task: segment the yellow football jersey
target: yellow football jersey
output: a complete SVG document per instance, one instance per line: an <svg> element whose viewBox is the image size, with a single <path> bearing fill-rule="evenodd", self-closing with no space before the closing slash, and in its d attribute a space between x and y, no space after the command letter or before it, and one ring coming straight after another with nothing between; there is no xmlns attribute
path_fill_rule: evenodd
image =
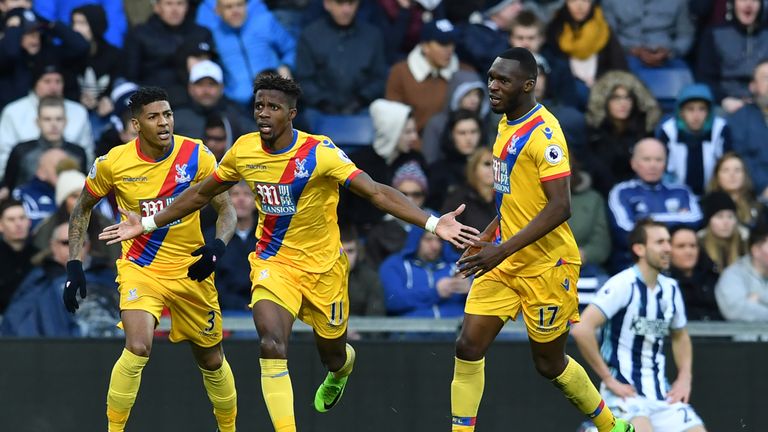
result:
<svg viewBox="0 0 768 432"><path fill-rule="evenodd" d="M496 241L506 241L523 228L543 209L548 201L541 183L571 175L567 146L558 121L544 106L538 104L519 120L509 121L504 116L499 124L498 133L493 150L493 162L495 201L500 223L500 235ZM517 252L499 265L501 270L517 276L536 276L553 267L565 263L580 264L580 255L574 237L567 223L563 223L538 240Z"/></svg>
<svg viewBox="0 0 768 432"><path fill-rule="evenodd" d="M259 133L252 133L241 136L221 160L214 174L218 182L234 182L245 179L255 194L255 203L260 215L255 235L258 240L255 252L256 258L280 262L313 273L323 273L329 270L339 258L341 247L337 217L337 206L339 198L339 184L347 186L352 179L361 172L340 148L336 147L328 137L308 134L294 129L292 145L278 152L272 152L262 145Z"/></svg>
<svg viewBox="0 0 768 432"><path fill-rule="evenodd" d="M214 171L216 163L215 158L199 140L174 135L172 147L166 155L156 161L141 153L138 138L110 150L107 154L96 159L85 182L86 189L95 197L102 197L113 190L119 207L133 211L143 216L150 216L160 211L191 185L201 181ZM157 277L172 279L187 277L187 268L199 258L189 254L204 244L200 227L199 210L181 219L173 222L152 232L122 243L122 258L155 273Z"/></svg>

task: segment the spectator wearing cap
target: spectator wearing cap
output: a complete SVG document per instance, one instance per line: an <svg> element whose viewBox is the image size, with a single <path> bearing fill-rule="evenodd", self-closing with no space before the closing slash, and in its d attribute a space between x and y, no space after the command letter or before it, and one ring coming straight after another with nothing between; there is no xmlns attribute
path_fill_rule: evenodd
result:
<svg viewBox="0 0 768 432"><path fill-rule="evenodd" d="M407 234L412 230L413 226L393 217L385 215L383 220L372 227L366 238L365 251L366 259L377 269L382 261L389 256L401 250L405 244ZM419 164L415 160L402 165L395 173L391 182L392 187L401 192L416 205L423 209L427 210L424 206L429 189L427 177Z"/></svg>
<svg viewBox="0 0 768 432"><path fill-rule="evenodd" d="M175 61L179 48L185 43L194 43L205 42L212 45L213 41L210 30L186 19L189 5L189 0L155 0L153 4L154 13L145 23L129 29L126 33L124 48L125 55L123 77L139 85L150 85L162 87L171 95L184 94L187 83L178 76ZM171 100L172 106L179 101Z"/></svg>
<svg viewBox="0 0 768 432"><path fill-rule="evenodd" d="M187 89L190 102L181 108L174 111L175 124L174 129L175 133L196 138L200 138L204 136L206 120L212 116L218 116L223 122L225 127L227 148L231 146L238 137L254 130L256 126L253 118L247 117L239 105L224 96L224 75L221 67L212 61L205 60L195 64L190 71Z"/></svg>
<svg viewBox="0 0 768 432"><path fill-rule="evenodd" d="M0 115L0 166L4 171L8 157L14 146L19 143L38 139L41 132L36 122L39 102L42 97L62 97L64 86L63 77L60 67L54 64L43 65L36 68L33 74L35 85L28 95L13 102L6 106ZM76 102L64 99L64 103L66 123L63 134L64 141L76 144L83 148L89 161L92 159L94 144L92 132L87 110L84 106Z"/></svg>
<svg viewBox="0 0 768 432"><path fill-rule="evenodd" d="M87 4L73 9L71 15L72 29L82 35L90 44L89 55L71 67L77 79L77 91L74 95L66 94L68 98L77 100L88 109L91 115L92 125L97 140L103 126L114 109L110 96L114 81L119 76L122 56L122 51L105 39L105 32L107 28L107 18L104 8L97 4Z"/></svg>
<svg viewBox="0 0 768 432"><path fill-rule="evenodd" d="M104 41L115 47L123 47L124 35L128 27L127 21L123 7L123 2L110 0L34 0L34 10L47 20L52 21L58 21L68 24L72 24L75 10L92 5L99 7L103 12L103 29L101 32Z"/></svg>
<svg viewBox="0 0 768 432"><path fill-rule="evenodd" d="M68 222L73 209L82 192L85 181L85 175L76 170L69 169L59 164L59 170L55 182L55 210L47 217L32 229L32 243L40 250L44 250L56 227L63 223ZM91 256L106 259L113 264L120 255L120 245L107 246L105 242L98 240L98 234L107 226L113 223L98 211L94 211L87 231L91 246Z"/></svg>
<svg viewBox="0 0 768 432"><path fill-rule="evenodd" d="M406 162L415 161L424 169L426 162L418 150L419 139L411 108L403 103L382 99L378 99L369 106L375 134L373 144L351 153L350 157L360 169L364 171L375 180L384 184L390 184L395 171ZM340 193L339 215L342 225L354 225L363 236L370 228L384 217L384 213L366 201L344 189Z"/></svg>
<svg viewBox="0 0 768 432"><path fill-rule="evenodd" d="M22 97L34 86L40 70L43 66L52 63L69 63L84 58L88 52L88 42L79 34L75 32L61 22L47 21L35 14L31 9L31 1L27 7L18 7L7 11L4 16L4 33L0 41L0 92L0 109L9 103ZM54 39L60 41L54 44Z"/></svg>
<svg viewBox="0 0 768 432"><path fill-rule="evenodd" d="M724 153L732 149L730 129L725 119L715 114L713 97L709 87L704 84L692 84L682 89L678 98L674 115L660 124L656 132L657 138L666 145L668 154L667 179L672 184L685 184L698 196L702 195L713 174L716 163Z"/></svg>
<svg viewBox="0 0 768 432"><path fill-rule="evenodd" d="M18 144L14 147L9 156L2 185L12 190L17 186L31 180L34 176L34 170L43 152L51 148L60 148L66 152L69 157L77 161L81 171L85 172L87 163L86 154L82 147L65 141L63 135L67 120L65 115L64 100L58 97L43 97L38 105L37 124L41 132L38 139Z"/></svg>
<svg viewBox="0 0 768 432"><path fill-rule="evenodd" d="M759 225L750 231L748 245L749 253L738 260L723 272L715 288L716 300L722 314L726 320L755 322L768 322L768 225Z"/></svg>
<svg viewBox="0 0 768 432"><path fill-rule="evenodd" d="M54 148L44 151L38 161L36 167L35 176L29 181L19 185L11 191L13 198L22 202L26 213L31 222L32 230L43 220L55 211L56 207L55 196L55 189L58 178L57 166L63 165L73 169L77 167L77 163L73 160L68 158L66 152L59 148Z"/></svg>
<svg viewBox="0 0 768 432"><path fill-rule="evenodd" d="M726 268L747 252L748 229L740 227L736 212L737 208L735 203L727 193L718 191L709 193L702 198L701 205L704 215L704 227L697 234L699 238L702 251L714 265L715 272L719 274Z"/></svg>
<svg viewBox="0 0 768 432"><path fill-rule="evenodd" d="M485 7L482 13L481 22L461 24L460 37L456 49L459 59L469 64L478 71L484 74L488 70L498 54L509 48L509 34L515 19L522 9L522 2L518 0L490 0L485 2Z"/></svg>
<svg viewBox="0 0 768 432"><path fill-rule="evenodd" d="M104 155L115 146L128 142L135 138L138 134L130 120L132 116L128 104L131 96L138 90L138 86L134 83L118 79L115 83L110 94L110 99L114 108L107 124L102 131L99 139L96 145L95 155L98 156Z"/></svg>
<svg viewBox="0 0 768 432"><path fill-rule="evenodd" d="M32 267L31 259L37 251L29 240L30 221L26 214L22 203L14 199L0 200L0 260L4 267L3 276L0 280L0 317L3 314L11 298L21 282Z"/></svg>
<svg viewBox="0 0 768 432"><path fill-rule="evenodd" d="M630 69L634 71L644 68L664 67L687 68L682 58L687 54L693 43L695 29L689 15L687 0L602 0L602 7L610 27L615 31L621 45L627 54Z"/></svg>
<svg viewBox="0 0 768 432"><path fill-rule="evenodd" d="M177 76L180 82L188 83L191 69L197 63L207 60L213 61L220 64L217 52L215 51L214 46L207 42L190 41L183 43L179 48L175 60L175 65ZM169 98L175 102L174 106L181 106L189 103L189 96L187 90L187 86L173 88L174 93L169 94Z"/></svg>
<svg viewBox="0 0 768 432"><path fill-rule="evenodd" d="M231 100L249 109L253 94L252 83L256 76L264 70L273 69L278 71L281 75L290 77L294 65L296 50L296 40L280 24L262 2L239 0L215 0L215 9L217 16L202 20L198 17L198 23L208 28L212 33L224 71L225 95Z"/></svg>
<svg viewBox="0 0 768 432"><path fill-rule="evenodd" d="M324 0L323 4L327 14L303 29L297 46L295 77L302 86L304 102L308 108L327 113L353 114L365 109L374 100L383 96L387 72L387 68L382 37L378 28L356 18L360 0Z"/></svg>
<svg viewBox="0 0 768 432"><path fill-rule="evenodd" d="M406 60L400 61L392 67L387 81L385 95L386 99L401 102L413 108L413 115L420 133L429 119L443 108L448 95L448 83L459 69L459 62L454 50L458 32L448 20L443 19L425 24L422 30L421 43L410 52Z"/></svg>

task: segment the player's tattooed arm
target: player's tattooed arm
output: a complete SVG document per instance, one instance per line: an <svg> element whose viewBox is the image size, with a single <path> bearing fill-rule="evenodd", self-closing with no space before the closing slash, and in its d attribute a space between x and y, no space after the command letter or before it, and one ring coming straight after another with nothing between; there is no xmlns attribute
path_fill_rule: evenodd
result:
<svg viewBox="0 0 768 432"><path fill-rule="evenodd" d="M100 198L95 197L84 187L75 205L70 217L69 224L69 260L80 260L81 256L84 240L87 235L87 230L91 215L92 209L98 202Z"/></svg>
<svg viewBox="0 0 768 432"><path fill-rule="evenodd" d="M218 215L216 223L216 238L221 239L226 245L232 237L236 228L237 216L228 192L224 192L217 195L211 200L211 204L216 211Z"/></svg>

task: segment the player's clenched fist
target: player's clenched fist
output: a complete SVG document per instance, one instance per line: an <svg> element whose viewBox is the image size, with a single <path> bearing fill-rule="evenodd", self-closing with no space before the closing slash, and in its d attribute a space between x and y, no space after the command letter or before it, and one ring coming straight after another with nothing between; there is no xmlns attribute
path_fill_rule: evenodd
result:
<svg viewBox="0 0 768 432"><path fill-rule="evenodd" d="M86 281L81 260L69 260L66 265L67 273L67 278L64 289L63 296L63 300L66 308L70 313L74 313L79 308L79 304L76 298L76 294L78 290L82 300L86 297Z"/></svg>

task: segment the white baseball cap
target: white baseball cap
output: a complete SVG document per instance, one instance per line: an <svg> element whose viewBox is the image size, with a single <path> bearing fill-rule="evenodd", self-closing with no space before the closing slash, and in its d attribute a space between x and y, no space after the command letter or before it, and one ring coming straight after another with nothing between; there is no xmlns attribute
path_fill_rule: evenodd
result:
<svg viewBox="0 0 768 432"><path fill-rule="evenodd" d="M220 66L211 60L205 60L195 64L190 70L189 79L189 83L194 83L204 78L210 78L220 84L223 84L223 72Z"/></svg>

